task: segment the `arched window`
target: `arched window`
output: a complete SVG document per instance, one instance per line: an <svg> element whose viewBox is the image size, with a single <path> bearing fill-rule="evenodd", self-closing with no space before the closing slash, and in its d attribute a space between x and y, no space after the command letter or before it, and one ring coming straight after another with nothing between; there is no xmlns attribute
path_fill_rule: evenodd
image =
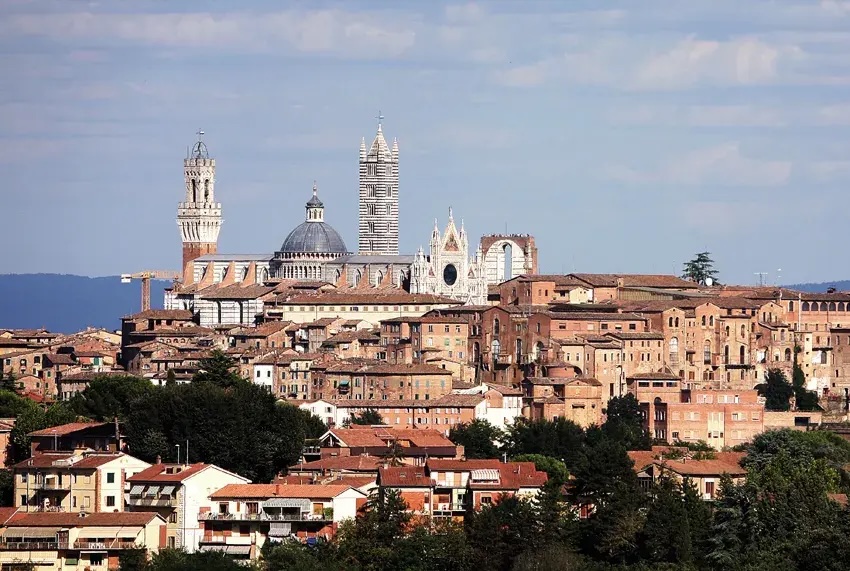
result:
<svg viewBox="0 0 850 571"><path fill-rule="evenodd" d="M494 319L493 335L498 336L500 333L500 320L497 318Z"/></svg>
<svg viewBox="0 0 850 571"><path fill-rule="evenodd" d="M834 302L830 302L828 306L828 310L831 311L836 311L836 305Z"/></svg>
<svg viewBox="0 0 850 571"><path fill-rule="evenodd" d="M380 286L380 285L383 280L383 273L380 271L376 271L375 274L374 284L376 288L377 287Z"/></svg>
<svg viewBox="0 0 850 571"><path fill-rule="evenodd" d="M675 326L675 327L679 328L680 322L679 317L675 317L675 322L674 320Z"/></svg>
<svg viewBox="0 0 850 571"><path fill-rule="evenodd" d="M340 281L342 275L341 270L337 269L335 272L335 283Z"/></svg>
<svg viewBox="0 0 850 571"><path fill-rule="evenodd" d="M790 348L786 348L784 353L785 361L789 363L792 359L792 353Z"/></svg>
<svg viewBox="0 0 850 571"><path fill-rule="evenodd" d="M821 302L820 305L820 311L828 311L828 304L825 302Z"/></svg>
<svg viewBox="0 0 850 571"><path fill-rule="evenodd" d="M808 301L802 303L802 311L810 311L810 305Z"/></svg>
<svg viewBox="0 0 850 571"><path fill-rule="evenodd" d="M727 338L730 334L730 328L731 327L727 326L725 328L725 334Z"/></svg>
<svg viewBox="0 0 850 571"><path fill-rule="evenodd" d="M711 360L711 346L709 341L705 341L704 346L704 364L710 364Z"/></svg>
<svg viewBox="0 0 850 571"><path fill-rule="evenodd" d="M741 336L742 338L746 336L746 327L743 323L740 328L741 332Z"/></svg>
<svg viewBox="0 0 850 571"><path fill-rule="evenodd" d="M499 340L495 339L494 339L491 344L491 351L494 358L500 354L501 346Z"/></svg>
<svg viewBox="0 0 850 571"><path fill-rule="evenodd" d="M192 179L191 183L192 201L193 202L197 202L197 180L193 179Z"/></svg>
<svg viewBox="0 0 850 571"><path fill-rule="evenodd" d="M669 327L673 327L673 317L669 317L668 320L668 325Z"/></svg>
<svg viewBox="0 0 850 571"><path fill-rule="evenodd" d="M480 360L480 345L477 341L473 343L473 362L476 363Z"/></svg>
<svg viewBox="0 0 850 571"><path fill-rule="evenodd" d="M209 179L205 179L204 184L204 200L205 202L209 202L209 183L210 183Z"/></svg>
<svg viewBox="0 0 850 571"><path fill-rule="evenodd" d="M502 274L505 281L512 279L512 268L513 248L510 243L506 243L502 248L503 252L503 269Z"/></svg>
<svg viewBox="0 0 850 571"><path fill-rule="evenodd" d="M245 319L244 318L244 304L241 302L236 302L238 303L239 315L239 322L240 324L244 324Z"/></svg>
<svg viewBox="0 0 850 571"><path fill-rule="evenodd" d="M362 277L362 274L360 270L356 270L355 272L354 279L354 284L355 286L359 284Z"/></svg>
<svg viewBox="0 0 850 571"><path fill-rule="evenodd" d="M841 312L844 312L845 310L845 303L843 302L839 302L838 305L837 310Z"/></svg>
<svg viewBox="0 0 850 571"><path fill-rule="evenodd" d="M739 364L743 365L746 364L746 348L742 345L739 350Z"/></svg>
<svg viewBox="0 0 850 571"><path fill-rule="evenodd" d="M714 326L714 318L713 316L709 316L709 326Z"/></svg>
<svg viewBox="0 0 850 571"><path fill-rule="evenodd" d="M541 358L544 347L543 343L539 341L534 345L533 352L533 356L535 360L537 360Z"/></svg>
<svg viewBox="0 0 850 571"><path fill-rule="evenodd" d="M706 317L704 314L701 319L701 322L702 326L706 326Z"/></svg>
<svg viewBox="0 0 850 571"><path fill-rule="evenodd" d="M216 301L216 311L217 323L220 324L222 323L222 302L220 301Z"/></svg>
<svg viewBox="0 0 850 571"><path fill-rule="evenodd" d="M789 311L794 311L794 301L792 300L793 301L789 301L788 308Z"/></svg>
<svg viewBox="0 0 850 571"><path fill-rule="evenodd" d="M727 344L724 348L724 364L729 364L730 352L729 346Z"/></svg>

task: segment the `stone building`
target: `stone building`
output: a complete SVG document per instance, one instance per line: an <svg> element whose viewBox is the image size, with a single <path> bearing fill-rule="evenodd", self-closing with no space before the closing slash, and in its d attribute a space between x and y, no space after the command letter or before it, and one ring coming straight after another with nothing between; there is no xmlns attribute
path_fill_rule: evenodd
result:
<svg viewBox="0 0 850 571"><path fill-rule="evenodd" d="M193 273L189 263L201 256L216 253L218 237L222 221L221 214L221 204L215 201L214 187L215 183L215 159L209 157L208 149L201 139L204 131L198 131L199 138L184 161L185 201L179 204L177 222L180 228L183 246L182 267L185 279L186 272Z"/></svg>
<svg viewBox="0 0 850 571"><path fill-rule="evenodd" d="M394 139L391 151L383 135L381 121L383 117L379 115L379 121L376 135L367 153L365 139L361 140L359 159L359 229L358 252L365 255L388 255L393 256L399 254L399 235L398 164L399 154L398 143Z"/></svg>
<svg viewBox="0 0 850 571"><path fill-rule="evenodd" d="M429 254L427 258L420 247L411 269L410 292L415 293L429 293L455 298L474 305L485 304L487 295L487 283L482 270L482 266L479 258L470 258L468 239L462 220L460 230L456 229L451 208L448 223L443 236L439 231L436 219L429 246Z"/></svg>

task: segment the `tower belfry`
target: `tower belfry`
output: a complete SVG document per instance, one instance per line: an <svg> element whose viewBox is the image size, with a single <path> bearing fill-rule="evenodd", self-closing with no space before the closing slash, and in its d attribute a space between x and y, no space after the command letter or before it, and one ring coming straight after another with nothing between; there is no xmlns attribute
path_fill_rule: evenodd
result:
<svg viewBox="0 0 850 571"><path fill-rule="evenodd" d="M383 115L379 112L377 116L377 133L367 152L365 139L361 140L359 159L359 230L358 249L360 254L399 255L398 167L398 143L394 138L392 149L388 146L382 130Z"/></svg>
<svg viewBox="0 0 850 571"><path fill-rule="evenodd" d="M198 138L189 150L184 161L185 200L178 205L177 223L180 228L182 243L182 261L183 283L191 283L193 279L191 262L201 256L217 252L217 241L222 221L221 214L221 204L215 201L215 159L210 158L207 147L203 140L204 131L200 130L196 134Z"/></svg>

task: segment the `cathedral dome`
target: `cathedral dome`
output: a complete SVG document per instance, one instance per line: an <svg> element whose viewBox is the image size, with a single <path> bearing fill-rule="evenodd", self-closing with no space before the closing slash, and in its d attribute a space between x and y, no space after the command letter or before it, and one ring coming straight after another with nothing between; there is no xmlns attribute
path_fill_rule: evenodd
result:
<svg viewBox="0 0 850 571"><path fill-rule="evenodd" d="M281 247L281 253L334 253L343 254L348 252L343 240L336 230L328 224L323 222L310 221L302 223L287 236Z"/></svg>
<svg viewBox="0 0 850 571"><path fill-rule="evenodd" d="M312 196L306 205L306 221L294 229L286 238L281 246L280 253L287 254L344 254L348 253L345 243L336 230L324 221L324 205L317 195L317 186L314 181Z"/></svg>

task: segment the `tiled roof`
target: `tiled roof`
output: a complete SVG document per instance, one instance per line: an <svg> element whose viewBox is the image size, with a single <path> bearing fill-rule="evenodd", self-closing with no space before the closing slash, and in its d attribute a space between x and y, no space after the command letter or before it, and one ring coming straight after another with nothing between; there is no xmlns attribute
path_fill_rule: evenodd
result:
<svg viewBox="0 0 850 571"><path fill-rule="evenodd" d="M184 320L191 320L193 316L192 312L187 310L149 309L126 317L125 319L161 319Z"/></svg>
<svg viewBox="0 0 850 571"><path fill-rule="evenodd" d="M401 466L399 467L381 467L378 471L378 480L381 486L398 487L417 487L430 488L432 485L432 479L426 475L425 467L419 466Z"/></svg>
<svg viewBox="0 0 850 571"><path fill-rule="evenodd" d="M332 290L314 293L296 294L283 301L277 302L289 305L384 305L388 304L413 305L460 305L462 302L446 297L429 294L410 294L403 290L394 289L390 290L377 288L351 291Z"/></svg>
<svg viewBox="0 0 850 571"><path fill-rule="evenodd" d="M493 390L500 393L505 396L520 396L524 393L521 390L513 387L491 383L486 384L488 390Z"/></svg>
<svg viewBox="0 0 850 571"><path fill-rule="evenodd" d="M283 330L293 323L289 321L272 321L259 324L255 327L237 327L228 331L228 334L232 336L257 337L265 337Z"/></svg>
<svg viewBox="0 0 850 571"><path fill-rule="evenodd" d="M342 429L333 429L328 431L349 447L387 447L394 441L399 440L403 441L408 440L416 447L452 447L456 446L443 433L432 429L398 429L386 427L355 427Z"/></svg>
<svg viewBox="0 0 850 571"><path fill-rule="evenodd" d="M476 482L471 479L469 485L471 489L484 490L517 490L524 487L541 487L547 482L548 478L547 473L537 470L533 462L511 462L500 464L498 468L499 476L499 483L490 483Z"/></svg>
<svg viewBox="0 0 850 571"><path fill-rule="evenodd" d="M210 495L211 499L245 498L255 499L288 498L325 499L335 498L353 487L347 485L288 484L229 484Z"/></svg>
<svg viewBox="0 0 850 571"><path fill-rule="evenodd" d="M587 312L583 311L565 312L549 311L548 314L552 320L580 320L601 321L605 320L618 321L630 321L628 320L642 321L647 318L634 313L598 312Z"/></svg>
<svg viewBox="0 0 850 571"><path fill-rule="evenodd" d="M261 285L253 285L243 286L239 284L230 285L216 288L212 291L204 290L201 295L201 299L214 300L232 300L237 299L241 300L252 299L257 299L273 292L275 288Z"/></svg>
<svg viewBox="0 0 850 571"><path fill-rule="evenodd" d="M173 464L155 464L144 470L128 478L127 481L136 483L145 482L180 482L204 470L212 465L201 463L192 464L187 466L181 466ZM176 467L182 468L179 472L173 473L169 473L165 470Z"/></svg>
<svg viewBox="0 0 850 571"><path fill-rule="evenodd" d="M55 365L72 365L76 364L76 362L72 355L63 353L59 354L49 354L45 355L45 358Z"/></svg>
<svg viewBox="0 0 850 571"><path fill-rule="evenodd" d="M740 464L741 460L747 455L743 452L714 452L715 458L696 460L688 452L683 450L684 457L672 459L664 456L664 452L671 448L654 447L652 451L629 451L628 455L633 460L635 470L639 471L651 464L656 464L684 476L717 476L726 473L732 476L746 476L746 471Z"/></svg>
<svg viewBox="0 0 850 571"><path fill-rule="evenodd" d="M344 331L330 337L323 342L323 345L335 345L343 343L350 343L355 340L360 341L371 341L376 343L380 341L379 336L374 332L370 330L359 330L355 331Z"/></svg>
<svg viewBox="0 0 850 571"><path fill-rule="evenodd" d="M650 372L648 373L635 373L627 377L628 379L645 380L671 380L680 381L681 379L678 375L669 373L659 372Z"/></svg>
<svg viewBox="0 0 850 571"><path fill-rule="evenodd" d="M426 466L432 471L445 471L460 472L481 469L489 469L498 468L502 461L496 459L473 459L469 460L447 459L429 459Z"/></svg>
<svg viewBox="0 0 850 571"><path fill-rule="evenodd" d="M624 287L648 287L682 289L696 289L700 286L694 282L688 281L673 275L659 274L603 274L581 273L574 273L569 275L594 287L617 287L618 281L621 279Z"/></svg>
<svg viewBox="0 0 850 571"><path fill-rule="evenodd" d="M160 516L154 512L103 512L89 513L82 518L79 513L67 512L33 512L27 513L21 512L12 518L12 524L16 527L81 527L144 526Z"/></svg>
<svg viewBox="0 0 850 571"><path fill-rule="evenodd" d="M366 369L368 374L382 374L393 375L398 374L403 375L407 374L428 375L451 375L451 371L442 368L434 365L422 364L395 364L384 363L370 366Z"/></svg>
<svg viewBox="0 0 850 571"><path fill-rule="evenodd" d="M617 339L628 340L664 340L664 335L659 332L632 332L616 331L607 333L606 335Z"/></svg>
<svg viewBox="0 0 850 571"><path fill-rule="evenodd" d="M93 469L125 456L123 453L89 453L82 455L81 459L75 462L57 466L56 461L66 461L81 455L67 452L45 452L39 453L28 459L22 461L14 466L18 468L41 468L60 467L74 469Z"/></svg>
<svg viewBox="0 0 850 571"><path fill-rule="evenodd" d="M375 472L379 466L383 463L383 459L375 456L355 455L357 456L333 456L314 461L294 465L290 467L290 471L310 471L339 470Z"/></svg>
<svg viewBox="0 0 850 571"><path fill-rule="evenodd" d="M110 425L112 423L84 422L75 422L36 431L29 433L28 436L32 437L55 436L64 436L87 429L106 426Z"/></svg>
<svg viewBox="0 0 850 571"><path fill-rule="evenodd" d="M0 527L4 527L7 523L11 519L17 514L20 508L14 507L0 507Z"/></svg>

